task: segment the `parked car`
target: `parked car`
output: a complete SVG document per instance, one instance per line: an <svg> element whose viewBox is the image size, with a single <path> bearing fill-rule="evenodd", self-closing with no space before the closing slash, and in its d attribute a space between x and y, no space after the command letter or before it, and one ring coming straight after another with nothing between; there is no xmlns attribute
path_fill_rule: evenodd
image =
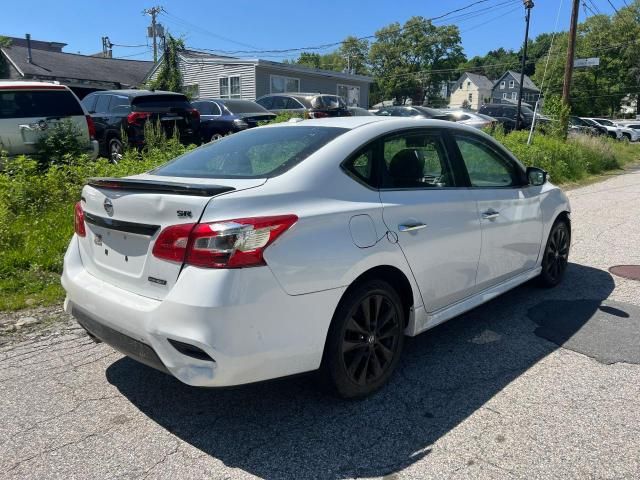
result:
<svg viewBox="0 0 640 480"><path fill-rule="evenodd" d="M381 116L406 117L411 117L419 119L429 119L452 120L452 116L437 109L423 106L406 106L403 105L399 106L389 106L380 108L374 115Z"/></svg>
<svg viewBox="0 0 640 480"><path fill-rule="evenodd" d="M640 130L635 129L630 127L626 124L618 121L614 121L613 124L620 128L623 140L627 140L631 142L635 142L640 140Z"/></svg>
<svg viewBox="0 0 640 480"><path fill-rule="evenodd" d="M442 112L451 116L453 121L476 128L480 129L493 127L498 123L496 119L490 116L461 109L441 109Z"/></svg>
<svg viewBox="0 0 640 480"><path fill-rule="evenodd" d="M61 121L71 121L76 127L80 144L85 146L87 152L94 160L98 154L98 143L94 140L95 133L93 121L84 109L76 95L67 87L56 83L13 81L0 81L0 150L11 156L23 154L27 155L37 153L37 144L41 137L54 128Z"/></svg>
<svg viewBox="0 0 640 480"><path fill-rule="evenodd" d="M62 283L67 293L65 307L95 339L103 340L134 359L168 373L189 385L213 387L237 385L320 369L325 382L343 397L364 397L383 386L397 367L406 334L412 337L536 277L548 288L560 284L567 265L571 235L569 202L561 190L548 182L545 170L523 166L509 151L488 135L476 129L451 122L405 118L386 119L362 116L281 123L243 131L189 152L149 173L127 178L99 178L88 181L75 208L75 232L65 257Z"/></svg>
<svg viewBox="0 0 640 480"><path fill-rule="evenodd" d="M297 113L306 118L318 118L350 116L351 114L342 98L336 95L315 93L282 93L278 94L271 94L260 97L255 102L271 112L278 113L284 112Z"/></svg>
<svg viewBox="0 0 640 480"><path fill-rule="evenodd" d="M372 116L375 114L370 111L364 108L360 107L348 107L348 109L352 116Z"/></svg>
<svg viewBox="0 0 640 480"><path fill-rule="evenodd" d="M201 99L191 103L200 112L200 135L202 140L206 142L217 140L228 134L257 126L259 122L273 120L277 115L268 111L258 104L252 101L236 99Z"/></svg>
<svg viewBox="0 0 640 480"><path fill-rule="evenodd" d="M511 131L515 129L516 125L517 105L507 104L483 104L478 111L478 113L493 117L502 125L505 131ZM520 129L530 129L534 118L536 118L536 125L542 126L548 123L549 119L536 113L526 105L521 105Z"/></svg>
<svg viewBox="0 0 640 480"><path fill-rule="evenodd" d="M158 123L166 134L172 136L176 128L181 142L187 144L199 142L199 130L200 114L189 102L185 95L166 91L134 90L95 91L87 96L81 101L95 122L96 137L100 146L100 153L116 163L121 159L124 150L122 132L125 132L130 145L138 147L144 145L144 126L147 121Z"/></svg>
<svg viewBox="0 0 640 480"><path fill-rule="evenodd" d="M609 120L600 118L594 118L590 117L588 119L600 126L605 128L609 137L620 140L623 140L622 129Z"/></svg>
<svg viewBox="0 0 640 480"><path fill-rule="evenodd" d="M601 134L607 135L607 130L594 124L592 125L587 122L579 117L575 116L569 116L569 133L594 136L603 135Z"/></svg>
<svg viewBox="0 0 640 480"><path fill-rule="evenodd" d="M591 119L584 117L575 117L578 121L579 120L596 129L599 135L609 136L609 132L607 128L599 124ZM570 117L570 122L572 121L571 118L575 118L574 117Z"/></svg>

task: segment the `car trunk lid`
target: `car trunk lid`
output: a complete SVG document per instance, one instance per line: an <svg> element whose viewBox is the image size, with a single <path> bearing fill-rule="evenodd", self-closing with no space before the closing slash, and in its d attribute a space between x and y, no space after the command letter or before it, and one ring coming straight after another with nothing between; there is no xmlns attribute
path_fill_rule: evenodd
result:
<svg viewBox="0 0 640 480"><path fill-rule="evenodd" d="M198 222L206 206L214 197L262 185L265 179L192 179L164 177L160 180L155 176L147 174L123 179L107 178L92 178L83 189L81 204L85 215L86 237L79 237L80 253L83 264L90 274L108 283L137 294L157 299L164 299L175 283L182 267L182 263L160 260L152 255L153 246L161 231L168 226Z"/></svg>

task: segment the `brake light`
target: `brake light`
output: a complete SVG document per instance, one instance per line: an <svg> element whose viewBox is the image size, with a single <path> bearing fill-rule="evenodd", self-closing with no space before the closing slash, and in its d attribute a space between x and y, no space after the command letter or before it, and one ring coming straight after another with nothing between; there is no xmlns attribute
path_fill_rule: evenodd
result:
<svg viewBox="0 0 640 480"><path fill-rule="evenodd" d="M200 119L200 113L197 109L193 108L186 111L195 119Z"/></svg>
<svg viewBox="0 0 640 480"><path fill-rule="evenodd" d="M137 124L139 121L148 119L151 114L153 113L149 112L132 112L127 116L127 120L128 124Z"/></svg>
<svg viewBox="0 0 640 480"><path fill-rule="evenodd" d="M93 120L91 116L89 115L85 115L88 131L90 139L94 139L96 134L95 125Z"/></svg>
<svg viewBox="0 0 640 480"><path fill-rule="evenodd" d="M165 228L160 234L154 245L153 252L154 257L201 267L214 268L239 268L265 265L264 250L297 221L298 217L294 215L244 218L211 223L189 224L176 225Z"/></svg>
<svg viewBox="0 0 640 480"><path fill-rule="evenodd" d="M74 209L74 229L76 234L80 237L86 237L86 231L84 217L84 213L82 207L81 202L76 202Z"/></svg>
<svg viewBox="0 0 640 480"><path fill-rule="evenodd" d="M310 118L324 118L329 117L329 114L327 112L319 111L315 111L313 112L309 112Z"/></svg>

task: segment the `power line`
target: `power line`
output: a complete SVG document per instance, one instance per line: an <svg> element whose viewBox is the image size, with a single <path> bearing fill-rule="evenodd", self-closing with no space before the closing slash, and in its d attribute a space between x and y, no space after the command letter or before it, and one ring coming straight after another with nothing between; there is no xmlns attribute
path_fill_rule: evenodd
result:
<svg viewBox="0 0 640 480"><path fill-rule="evenodd" d="M111 46L114 46L126 48L135 48L148 47L148 44L130 45L119 44L111 43Z"/></svg>
<svg viewBox="0 0 640 480"><path fill-rule="evenodd" d="M116 57L113 58L115 59L124 59L139 56L147 54L151 51L151 48L148 48L147 50L140 52L124 56Z"/></svg>
<svg viewBox="0 0 640 480"><path fill-rule="evenodd" d="M321 50L342 45L343 41L338 41L319 45L282 49L260 50L244 50L228 51L222 50L201 48L200 50L210 51L228 55L245 54L270 53L290 53L302 51L308 51ZM468 5L445 13L438 16L427 19L432 22L442 19L453 14L470 8L476 5L482 4L493 0L477 0ZM394 34L406 29L419 27L422 25L410 25L406 27L399 26L396 28L380 34L373 34L355 38L358 40L367 40L375 38L379 36ZM484 9L489 10L495 8L500 5L493 5ZM514 2L518 0L511 0Z"/></svg>
<svg viewBox="0 0 640 480"><path fill-rule="evenodd" d="M618 13L618 11L616 7L614 5L611 0L607 0L609 4L615 12L616 13Z"/></svg>

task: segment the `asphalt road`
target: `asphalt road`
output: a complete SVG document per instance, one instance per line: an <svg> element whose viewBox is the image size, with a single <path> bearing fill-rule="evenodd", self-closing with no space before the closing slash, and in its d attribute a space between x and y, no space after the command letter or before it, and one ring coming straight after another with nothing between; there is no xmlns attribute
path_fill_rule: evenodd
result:
<svg viewBox="0 0 640 480"><path fill-rule="evenodd" d="M408 342L398 373L384 391L362 402L343 402L319 392L312 375L229 390L204 390L188 387L165 375L128 360L104 345L95 345L68 319L0 340L0 434L0 478L93 478L200 478L335 479L366 477L433 479L462 478L519 478L640 479L640 283L611 276L606 269L615 264L640 264L640 170L569 192L574 211L572 261L563 285L550 291L528 284ZM43 313L53 317L63 315L55 310Z"/></svg>

